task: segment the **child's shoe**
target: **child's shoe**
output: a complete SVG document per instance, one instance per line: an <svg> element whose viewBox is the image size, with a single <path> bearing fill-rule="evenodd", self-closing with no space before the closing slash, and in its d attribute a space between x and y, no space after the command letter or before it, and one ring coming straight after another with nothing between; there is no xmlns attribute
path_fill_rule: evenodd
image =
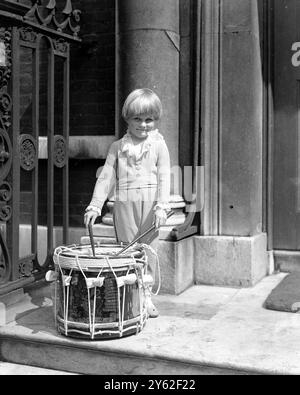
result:
<svg viewBox="0 0 300 395"><path fill-rule="evenodd" d="M150 319L151 318L155 318L159 316L159 313L157 309L154 305L151 299L149 298L148 297L147 304L147 311Z"/></svg>

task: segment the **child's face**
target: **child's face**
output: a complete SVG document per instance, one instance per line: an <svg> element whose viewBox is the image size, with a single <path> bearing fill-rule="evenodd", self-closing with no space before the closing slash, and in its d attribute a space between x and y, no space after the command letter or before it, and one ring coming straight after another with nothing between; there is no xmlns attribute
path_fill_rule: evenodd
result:
<svg viewBox="0 0 300 395"><path fill-rule="evenodd" d="M135 137L142 140L143 139L147 138L149 132L150 132L155 129L156 129L157 122L152 115L146 114L142 114L129 118L127 121L130 133Z"/></svg>

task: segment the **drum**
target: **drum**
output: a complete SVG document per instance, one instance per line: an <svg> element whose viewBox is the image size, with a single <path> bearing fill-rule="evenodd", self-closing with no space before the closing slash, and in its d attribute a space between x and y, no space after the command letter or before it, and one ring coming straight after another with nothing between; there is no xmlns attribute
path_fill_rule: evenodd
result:
<svg viewBox="0 0 300 395"><path fill-rule="evenodd" d="M147 274L147 256L142 246L136 245L127 250L124 254L116 255L123 247L119 245L103 245L95 247L95 256L93 256L91 247L87 245L74 245L67 247L59 247L55 249L53 257L55 268L55 285L54 312L58 332L67 336L94 340L116 338L139 333L144 327L148 318L146 304L145 291L153 279Z"/></svg>

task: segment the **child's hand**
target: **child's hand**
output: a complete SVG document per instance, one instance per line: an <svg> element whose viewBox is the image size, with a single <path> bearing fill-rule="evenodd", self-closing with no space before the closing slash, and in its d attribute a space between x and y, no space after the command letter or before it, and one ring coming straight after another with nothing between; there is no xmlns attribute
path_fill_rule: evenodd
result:
<svg viewBox="0 0 300 395"><path fill-rule="evenodd" d="M167 218L167 214L165 210L161 208L157 208L155 211L155 224L156 228L157 228L164 225L166 222Z"/></svg>
<svg viewBox="0 0 300 395"><path fill-rule="evenodd" d="M86 227L90 224L93 225L96 219L99 215L97 211L92 210L88 210L84 215L84 223Z"/></svg>

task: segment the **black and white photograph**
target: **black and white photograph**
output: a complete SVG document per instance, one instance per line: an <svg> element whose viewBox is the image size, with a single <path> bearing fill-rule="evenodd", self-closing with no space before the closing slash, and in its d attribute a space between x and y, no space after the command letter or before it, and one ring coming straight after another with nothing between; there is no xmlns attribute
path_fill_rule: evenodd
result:
<svg viewBox="0 0 300 395"><path fill-rule="evenodd" d="M96 387L100 390L133 392L181 390L200 391L201 376L288 376L300 374L300 181L300 0L0 0L0 376L102 376Z"/></svg>

